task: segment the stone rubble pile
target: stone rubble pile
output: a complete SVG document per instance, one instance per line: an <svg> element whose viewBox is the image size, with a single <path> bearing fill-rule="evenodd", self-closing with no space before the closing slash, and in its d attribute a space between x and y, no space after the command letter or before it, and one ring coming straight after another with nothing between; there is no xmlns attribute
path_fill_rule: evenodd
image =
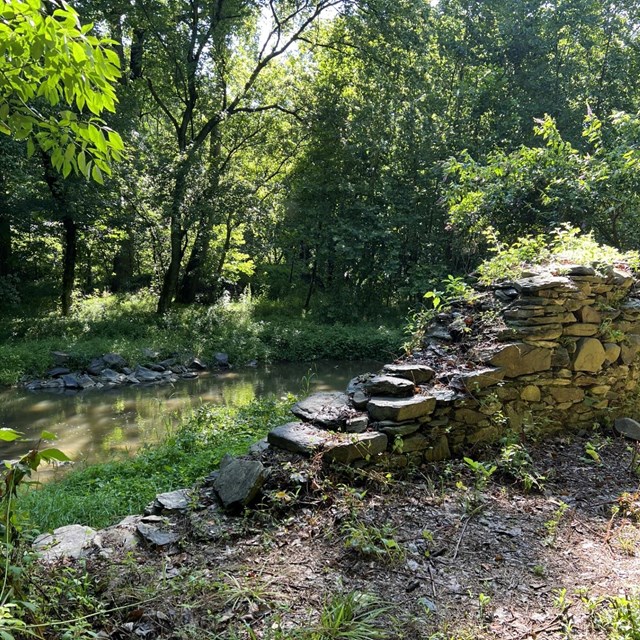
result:
<svg viewBox="0 0 640 640"><path fill-rule="evenodd" d="M228 456L207 481L217 501L212 510L238 512L257 499L272 470L274 450L330 462L358 465L381 465L388 469L438 460L466 452L479 443L497 441L508 432L538 435L610 423L620 435L640 441L640 423L623 415L639 412L638 394L640 341L640 299L635 297L636 282L627 268L562 265L532 272L517 281L496 286L492 292L493 329L488 336L480 332L467 339L459 326L474 326L478 311L471 308L440 315L426 333L423 347L403 362L385 365L381 371L354 377L344 393L316 393L295 404L291 411L296 419L272 430L265 441L252 446L247 456L235 459ZM180 537L178 525L170 519L193 508L192 494L184 490L158 496L145 515L132 517L104 532L70 531L85 551L103 540L116 540L122 545L131 544L135 537L160 548L175 544ZM47 538L39 547L50 552L68 548ZM110 372L120 366L102 357Z"/></svg>
<svg viewBox="0 0 640 640"><path fill-rule="evenodd" d="M65 365L69 359L69 355L59 352L54 353L57 365L48 371L46 379L29 381L24 387L29 390L77 391L106 388L122 385L129 385L174 383L181 379L193 379L198 377L198 373L207 370L208 366L198 358L189 358L182 364L176 356L157 362L158 354L151 349L144 349L142 355L147 361L145 365L130 366L120 354L108 353L92 359L84 371L73 371ZM214 356L214 367L221 369L230 368L227 354L219 353Z"/></svg>

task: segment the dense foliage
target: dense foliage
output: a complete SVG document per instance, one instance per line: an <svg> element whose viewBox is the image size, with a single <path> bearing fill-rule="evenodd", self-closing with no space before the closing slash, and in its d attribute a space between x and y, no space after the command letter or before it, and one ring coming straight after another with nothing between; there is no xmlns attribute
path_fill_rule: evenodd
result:
<svg viewBox="0 0 640 640"><path fill-rule="evenodd" d="M2 171L0 175L0 290L3 314L19 312L21 303L50 309L54 294L61 295L63 313L71 313L74 292L150 290L163 314L176 302L215 302L225 290L234 297L249 285L296 316L304 312L332 322L370 318L387 309L405 310L446 273L468 269L483 260L487 245L472 230L489 222L510 241L520 234L545 232L562 222L576 223L602 240L628 249L637 243L638 50L636 39L640 2L601 3L594 0L389 1L186 0L168 5L154 1L81 3L73 9L64 4L4 0L0 23L2 31L0 103ZM74 170L97 179L105 184L91 184Z"/></svg>

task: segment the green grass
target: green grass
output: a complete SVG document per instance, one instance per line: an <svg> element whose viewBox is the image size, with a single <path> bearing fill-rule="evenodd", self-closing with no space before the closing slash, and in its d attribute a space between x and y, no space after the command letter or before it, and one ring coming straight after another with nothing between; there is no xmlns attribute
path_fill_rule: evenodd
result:
<svg viewBox="0 0 640 640"><path fill-rule="evenodd" d="M194 412L170 435L161 444L144 448L131 458L95 465L72 471L60 480L48 483L35 490L29 490L19 497L18 512L37 530L46 531L65 525L75 523L101 528L116 522L126 515L141 513L145 507L158 493L191 486L216 468L225 453L244 454L250 444L265 436L270 429L289 420L289 409L293 401L291 396L287 401L272 399L257 400L240 408L209 406L203 407Z"/></svg>
<svg viewBox="0 0 640 640"><path fill-rule="evenodd" d="M177 306L163 317L155 315L155 298L147 293L125 296L110 295L87 298L76 303L70 316L64 318L54 313L44 313L36 317L18 316L0 318L0 384L8 385L15 384L23 377L38 377L54 365L52 351L62 351L70 355L70 368L83 368L94 357L109 352L118 352L132 364L145 362L142 349L149 348L159 351L161 357L197 355L207 361L218 351L229 353L231 362L240 365L254 359L262 362L311 360L327 358L352 359L389 359L398 355L402 341L402 330L373 324L322 324L314 320L296 317L283 307L278 317L271 308L268 319L260 319L259 304L246 295L237 302L220 301L214 305Z"/></svg>

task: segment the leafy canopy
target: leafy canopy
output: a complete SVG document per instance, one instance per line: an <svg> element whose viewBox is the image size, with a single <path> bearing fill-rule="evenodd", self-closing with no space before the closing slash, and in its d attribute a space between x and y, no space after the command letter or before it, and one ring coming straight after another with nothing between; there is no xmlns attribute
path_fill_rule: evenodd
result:
<svg viewBox="0 0 640 640"><path fill-rule="evenodd" d="M81 25L77 13L63 0L50 3L55 9L51 15L47 14L41 0L1 0L0 5L0 132L19 140L26 140L29 155L33 154L37 147L50 154L53 166L66 177L73 171L102 183L104 173L111 175L110 162L121 160L124 147L121 138L98 117L105 111L114 112L117 101L114 84L120 76L118 55L110 47L115 41L90 35L93 24Z"/></svg>

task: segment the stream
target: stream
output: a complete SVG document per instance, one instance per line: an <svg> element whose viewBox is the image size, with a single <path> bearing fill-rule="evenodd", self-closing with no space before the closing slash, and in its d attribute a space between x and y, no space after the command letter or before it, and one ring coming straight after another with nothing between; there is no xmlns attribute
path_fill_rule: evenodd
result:
<svg viewBox="0 0 640 640"><path fill-rule="evenodd" d="M166 431L179 422L182 414L207 403L228 406L242 406L257 398L273 395L280 397L290 393L329 391L343 391L351 378L365 372L379 370L381 363L373 361L319 361L312 363L281 363L258 368L243 368L217 373L204 373L194 380L186 380L173 384L145 386L141 385L78 392L42 391L32 392L19 388L0 390L0 427L9 427L24 433L25 442L0 443L0 458L15 458L27 451L43 430L58 435L55 446L63 451L74 461L98 462L108 460L118 453L134 451L143 444L159 440Z"/></svg>

